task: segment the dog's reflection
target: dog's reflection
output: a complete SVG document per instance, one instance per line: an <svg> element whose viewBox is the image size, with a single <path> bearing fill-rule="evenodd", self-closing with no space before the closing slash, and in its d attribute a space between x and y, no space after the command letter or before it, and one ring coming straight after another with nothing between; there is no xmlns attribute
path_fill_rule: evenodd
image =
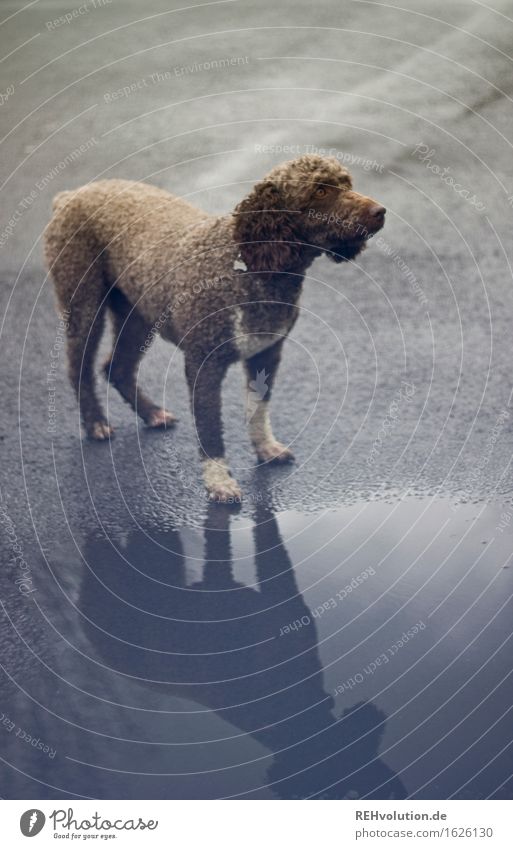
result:
<svg viewBox="0 0 513 849"><path fill-rule="evenodd" d="M273 513L261 505L255 509L253 530L257 586L250 586L235 580L231 548L230 511L219 505L210 506L204 528L205 551L201 579L187 582L188 573L198 566L185 556L179 532L173 529L162 531L138 529L131 532L122 545L106 538L89 538L84 554L89 566L81 598L81 608L92 623L87 634L109 667L204 706L267 747L274 755L266 776L273 794L281 798L405 798L402 782L377 756L386 716L370 702L354 705L337 718L332 697L325 692L318 648L316 622L298 589L293 568ZM280 630L297 621L309 622L280 636Z"/></svg>

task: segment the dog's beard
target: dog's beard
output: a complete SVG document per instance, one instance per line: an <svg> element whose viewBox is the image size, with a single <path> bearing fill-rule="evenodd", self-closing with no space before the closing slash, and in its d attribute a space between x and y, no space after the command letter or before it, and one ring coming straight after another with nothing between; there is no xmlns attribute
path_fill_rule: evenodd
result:
<svg viewBox="0 0 513 849"><path fill-rule="evenodd" d="M333 262L338 263L351 260L364 250L366 246L366 239L355 239L353 240L346 240L334 241L326 250L326 254Z"/></svg>

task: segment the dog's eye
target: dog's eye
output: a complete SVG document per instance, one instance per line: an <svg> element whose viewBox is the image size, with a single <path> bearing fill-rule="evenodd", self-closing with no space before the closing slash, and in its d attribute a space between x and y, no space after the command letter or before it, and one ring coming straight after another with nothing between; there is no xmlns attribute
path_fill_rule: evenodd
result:
<svg viewBox="0 0 513 849"><path fill-rule="evenodd" d="M324 187L320 187L316 189L315 194L316 197L320 198L324 197L327 193L326 189Z"/></svg>

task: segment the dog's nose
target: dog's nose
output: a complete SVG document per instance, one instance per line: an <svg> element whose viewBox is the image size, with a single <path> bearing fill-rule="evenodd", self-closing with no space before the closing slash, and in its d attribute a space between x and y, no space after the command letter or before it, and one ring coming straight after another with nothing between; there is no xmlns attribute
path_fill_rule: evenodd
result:
<svg viewBox="0 0 513 849"><path fill-rule="evenodd" d="M374 204L369 211L370 216L377 218L384 217L386 212L386 208L378 204Z"/></svg>

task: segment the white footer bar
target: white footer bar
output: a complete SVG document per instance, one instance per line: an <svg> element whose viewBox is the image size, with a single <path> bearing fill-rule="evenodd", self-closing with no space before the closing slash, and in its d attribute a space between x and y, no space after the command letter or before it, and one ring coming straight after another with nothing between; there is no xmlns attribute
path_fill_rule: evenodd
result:
<svg viewBox="0 0 513 849"><path fill-rule="evenodd" d="M158 801L139 800L61 801L0 801L1 844L6 847L40 847L76 844L94 846L109 844L116 847L136 845L149 849L164 847L207 847L211 849L253 849L310 846L314 849L358 847L394 847L404 849L438 846L481 847L508 849L513 846L512 825L513 803L508 801L385 801L381 802L335 801ZM35 844L28 844L27 839L33 837Z"/></svg>

